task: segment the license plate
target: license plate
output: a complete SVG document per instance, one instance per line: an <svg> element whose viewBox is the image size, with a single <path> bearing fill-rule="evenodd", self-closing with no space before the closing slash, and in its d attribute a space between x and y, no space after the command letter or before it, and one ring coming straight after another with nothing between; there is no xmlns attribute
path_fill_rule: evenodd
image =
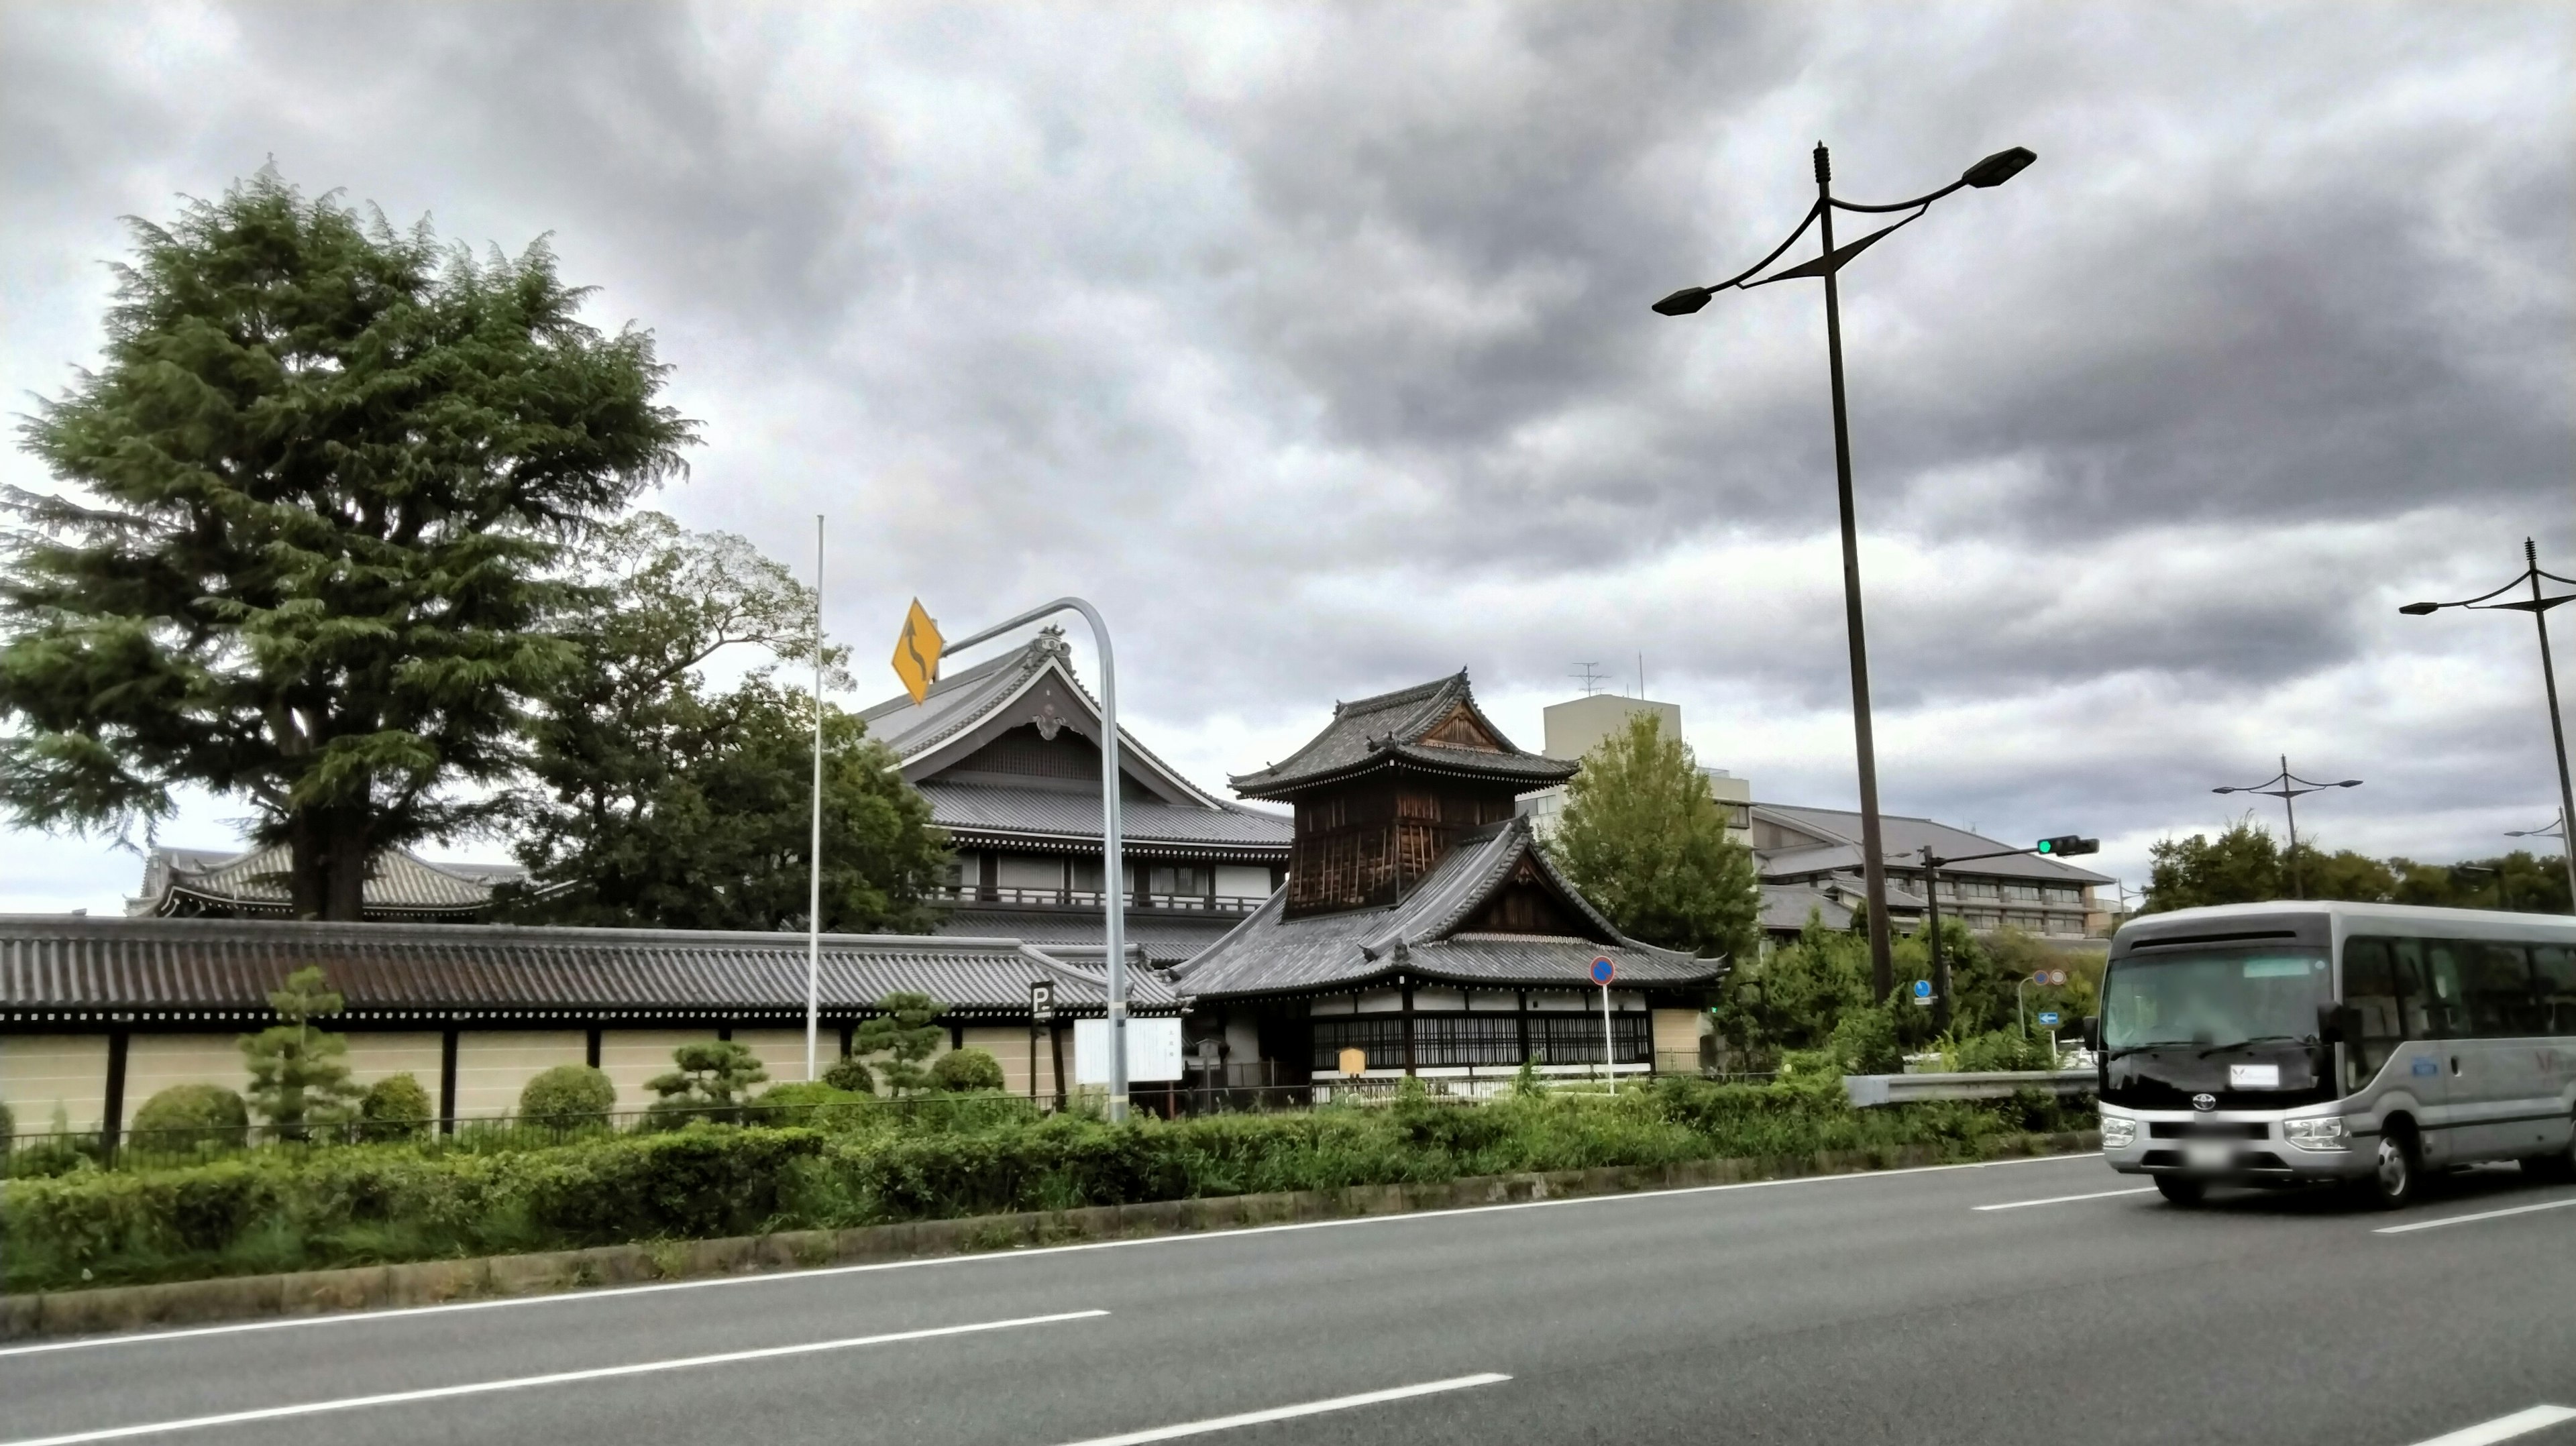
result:
<svg viewBox="0 0 2576 1446"><path fill-rule="evenodd" d="M2185 1143L2183 1153L2185 1165L2197 1169L2224 1170L2233 1164L2233 1147L2221 1142L2192 1141Z"/></svg>

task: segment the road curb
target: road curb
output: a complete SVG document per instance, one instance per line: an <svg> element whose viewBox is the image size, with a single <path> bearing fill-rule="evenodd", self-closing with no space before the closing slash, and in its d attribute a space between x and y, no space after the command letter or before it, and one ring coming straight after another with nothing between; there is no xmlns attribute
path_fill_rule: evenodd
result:
<svg viewBox="0 0 2576 1446"><path fill-rule="evenodd" d="M410 1263L0 1297L0 1341L425 1305L653 1282L1369 1216L1957 1163L1934 1146L1477 1177L1453 1181L1203 1198L691 1241L662 1241L523 1255ZM2012 1136L1991 1142L1978 1159L2042 1156L2099 1149L2097 1131Z"/></svg>

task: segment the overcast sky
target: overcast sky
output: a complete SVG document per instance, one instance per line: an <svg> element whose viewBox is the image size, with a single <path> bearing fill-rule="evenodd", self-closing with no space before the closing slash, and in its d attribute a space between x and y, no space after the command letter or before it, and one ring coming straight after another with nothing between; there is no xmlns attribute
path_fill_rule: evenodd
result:
<svg viewBox="0 0 2576 1446"><path fill-rule="evenodd" d="M1346 699L1469 668L1488 711L1526 745L1580 662L1680 705L1701 761L1749 776L1760 799L1848 807L1855 800L1821 305L1813 282L1727 294L1692 319L1658 318L1647 303L1760 257L1814 199L1809 147L1832 144L1839 192L1868 202L1922 193L2009 144L2041 158L2007 187L1956 195L1844 273L1844 324L1884 803L2016 841L2071 829L2103 836L2105 870L2142 883L2148 844L2236 816L2209 787L2299 771L2368 781L2302 816L2325 844L2438 859L2488 854L2550 819L2556 787L2532 630L2514 613L2399 617L2399 602L2482 593L2519 570L2524 535L2576 576L2576 6L2548 4L1582 4L190 7L0 3L0 384L16 413L93 361L124 214L161 219L273 159L285 177L511 252L550 234L568 280L597 285L593 320L649 326L706 443L654 505L810 568L812 516L830 517L830 627L859 648L867 702L897 687L879 664L914 594L955 634L1060 592L1093 598L1113 624L1130 729L1206 785L1285 755ZM140 867L108 842L0 832L0 910L115 909ZM163 840L222 845L240 806L196 800ZM33 459L11 452L0 481L48 486Z"/></svg>

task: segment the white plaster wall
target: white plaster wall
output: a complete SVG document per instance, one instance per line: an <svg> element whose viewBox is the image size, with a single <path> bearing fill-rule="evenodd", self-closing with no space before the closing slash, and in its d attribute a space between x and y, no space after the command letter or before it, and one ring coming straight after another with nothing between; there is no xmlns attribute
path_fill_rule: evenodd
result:
<svg viewBox="0 0 2576 1446"><path fill-rule="evenodd" d="M801 1025L792 1029L736 1029L732 1035L734 1042L742 1044L760 1059L769 1077L768 1084L796 1083L805 1081L805 1034ZM834 1024L819 1030L816 1039L817 1069L828 1069L840 1056L838 1025Z"/></svg>
<svg viewBox="0 0 2576 1446"><path fill-rule="evenodd" d="M53 1129L56 1105L62 1107L64 1127L76 1131L98 1130L103 1121L109 1039L103 1035L0 1035L0 1103L6 1103L14 1116L14 1129L20 1133L43 1132Z"/></svg>
<svg viewBox="0 0 2576 1446"><path fill-rule="evenodd" d="M1027 1096L1031 1085L1031 1047L1034 1038L1036 1092L1040 1099L1052 1099L1055 1087L1049 1040L1044 1028L1032 1035L1025 1026L968 1026L964 1031L965 1047L984 1049L994 1055L1001 1065L1007 1092ZM1070 1069L1070 1040L1066 1044Z"/></svg>
<svg viewBox="0 0 2576 1446"><path fill-rule="evenodd" d="M586 1031L493 1030L460 1032L457 1055L455 1114L460 1120L515 1114L521 1090L530 1078L546 1069L563 1064L581 1065L586 1061ZM429 1078L422 1081L435 1097L437 1086L435 1063Z"/></svg>
<svg viewBox="0 0 2576 1446"><path fill-rule="evenodd" d="M1062 858L1004 854L997 857L996 884L1002 888L1059 889L1064 885L1064 867Z"/></svg>
<svg viewBox="0 0 2576 1446"><path fill-rule="evenodd" d="M1219 864L1215 868L1215 893L1221 897L1266 898L1272 891L1269 867Z"/></svg>
<svg viewBox="0 0 2576 1446"><path fill-rule="evenodd" d="M656 1098L644 1087L645 1081L674 1070L673 1052L679 1045L715 1039L713 1029L674 1029L666 1030L604 1030L599 1067L609 1076L617 1091L616 1110L637 1112L648 1107Z"/></svg>
<svg viewBox="0 0 2576 1446"><path fill-rule="evenodd" d="M212 1084L243 1093L249 1085L247 1065L234 1034L134 1035L130 1037L124 1099L125 1123L130 1126L137 1111L157 1093L179 1085ZM434 1072L437 1057L433 1047L432 1066ZM434 1075L428 1083L434 1089Z"/></svg>

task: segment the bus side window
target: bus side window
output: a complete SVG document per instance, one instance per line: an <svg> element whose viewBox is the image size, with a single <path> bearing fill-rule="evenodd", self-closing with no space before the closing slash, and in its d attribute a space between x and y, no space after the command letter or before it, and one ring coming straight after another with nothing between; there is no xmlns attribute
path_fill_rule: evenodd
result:
<svg viewBox="0 0 2576 1446"><path fill-rule="evenodd" d="M2464 967L2464 993L2472 1033L2482 1038L2511 1038L2541 1033L2528 952L2520 945L2478 942L2457 946Z"/></svg>
<svg viewBox="0 0 2576 1446"><path fill-rule="evenodd" d="M2419 941L2423 952L2422 980L2426 987L2425 1001L2433 1038L2447 1039L2475 1038L2464 1002L2462 957L2470 946L2447 940Z"/></svg>
<svg viewBox="0 0 2576 1446"><path fill-rule="evenodd" d="M2418 939L2391 940L2405 1035L2409 1039L2426 1040L2444 1037L2438 1001L2427 986L2426 941Z"/></svg>
<svg viewBox="0 0 2576 1446"><path fill-rule="evenodd" d="M2533 950L2536 995L2540 1012L2538 1033L2564 1035L2576 1034L2576 950L2563 946L2537 946Z"/></svg>
<svg viewBox="0 0 2576 1446"><path fill-rule="evenodd" d="M2376 1076L2398 1044L2408 1036L2405 1026L2405 996L2388 939L2348 939L2343 960L2345 1002L2359 1014L2361 1037L2353 1042L2355 1069L2354 1089Z"/></svg>

